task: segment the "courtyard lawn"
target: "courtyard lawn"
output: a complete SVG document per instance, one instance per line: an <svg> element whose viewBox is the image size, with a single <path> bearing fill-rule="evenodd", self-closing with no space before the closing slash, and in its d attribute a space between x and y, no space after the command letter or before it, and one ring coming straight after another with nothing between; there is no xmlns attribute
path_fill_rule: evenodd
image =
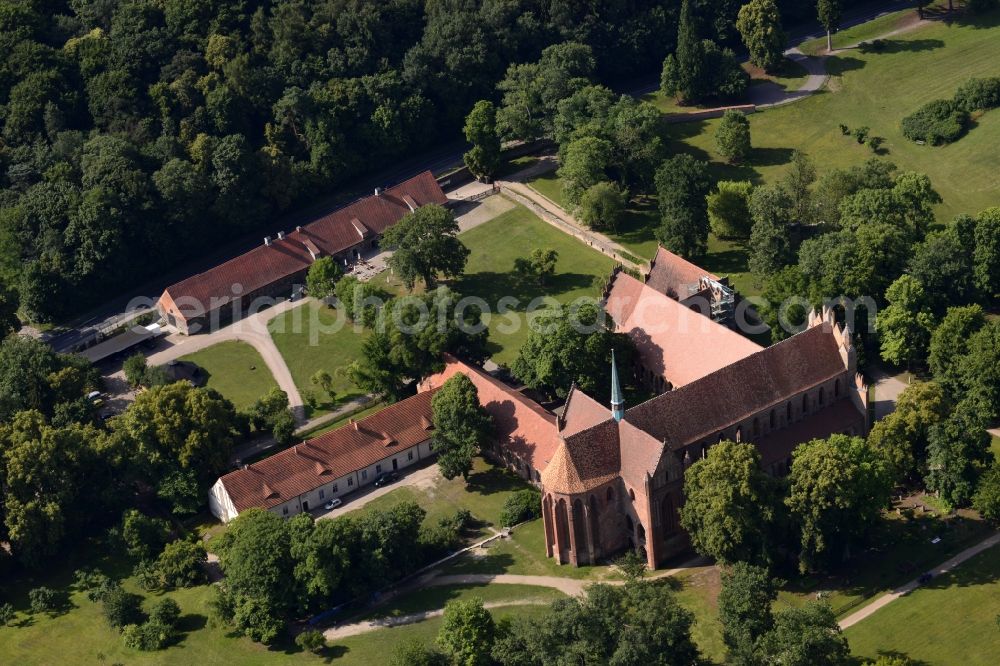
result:
<svg viewBox="0 0 1000 666"><path fill-rule="evenodd" d="M179 360L192 362L201 367L208 377L207 386L216 390L234 404L237 409L245 409L277 385L270 371L257 351L247 343L235 341L227 341L218 343L200 351L181 357Z"/></svg>
<svg viewBox="0 0 1000 666"><path fill-rule="evenodd" d="M932 580L928 584L893 602L845 631L854 655L874 660L880 653L897 653L906 655L916 663L937 664L995 664L1000 654L1000 635L996 619L1000 614L1000 548L994 547L967 561L948 574Z"/></svg>
<svg viewBox="0 0 1000 666"><path fill-rule="evenodd" d="M717 665L725 663L726 649L722 639L722 631L718 616L718 596L721 586L720 572L718 566L710 565L689 569L672 577L675 582L677 600L695 615L695 623L692 628L692 636L704 656Z"/></svg>
<svg viewBox="0 0 1000 666"><path fill-rule="evenodd" d="M926 173L944 200L935 211L942 222L959 213L974 213L997 203L997 173L1000 168L1000 110L989 111L978 118L967 134L956 142L944 147L921 146L902 137L900 120L928 101L951 97L962 82L971 77L995 76L1000 58L1000 10L972 19L963 19L950 25L939 22L890 38L881 52L844 51L826 60L833 78L824 90L798 102L749 116L754 151L747 164L736 166L724 164L716 151L714 134L718 119L666 126L671 152L683 151L710 162L717 178L772 182L783 176L794 149L810 154L821 174L830 168L856 166L874 154L850 137L842 136L838 124L854 128L868 125L872 134L886 138L883 155L901 169Z"/></svg>
<svg viewBox="0 0 1000 666"><path fill-rule="evenodd" d="M1000 463L1000 437L996 436L992 436L991 441L991 449L996 460Z"/></svg>
<svg viewBox="0 0 1000 666"><path fill-rule="evenodd" d="M459 236L470 252L465 275L454 282L454 288L463 295L483 297L494 313L501 298L512 296L518 300L508 315L495 315L489 325L493 360L500 364L511 364L529 333L526 310L533 299L544 297L565 304L582 297L599 298L601 287L615 265L612 260L567 234L546 223L522 206L517 206L492 220L465 232ZM515 259L528 256L534 248L555 249L559 255L555 274L542 285L521 278L513 270ZM517 329L510 333L500 330L508 327Z"/></svg>
<svg viewBox="0 0 1000 666"><path fill-rule="evenodd" d="M339 319L335 309L314 300L287 311L269 322L268 327L275 344L284 359L301 394L312 393L317 399L317 413L328 411L344 401L363 393L350 380L346 373L347 367L360 356L361 346L368 335L368 331L358 330L348 321ZM326 394L312 383L311 378L319 369L324 369L332 375L336 400L331 402Z"/></svg>
<svg viewBox="0 0 1000 666"><path fill-rule="evenodd" d="M478 526L466 536L473 540L491 535L499 528L500 516L504 502L515 492L530 487L528 483L508 470L494 466L480 458L476 458L467 483L460 477L450 480L439 477L429 485L400 486L351 513L363 514L375 510L386 510L404 501L414 501L427 511L426 524L433 524L443 518L451 517L460 509L469 509Z"/></svg>

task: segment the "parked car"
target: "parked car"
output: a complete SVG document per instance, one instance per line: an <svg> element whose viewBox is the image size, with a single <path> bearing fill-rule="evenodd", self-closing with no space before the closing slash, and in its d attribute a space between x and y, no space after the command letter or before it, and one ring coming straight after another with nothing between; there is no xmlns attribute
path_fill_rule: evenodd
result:
<svg viewBox="0 0 1000 666"><path fill-rule="evenodd" d="M391 484L399 479L399 475L394 472L388 472L379 475L375 480L373 485L376 487L382 487Z"/></svg>
<svg viewBox="0 0 1000 666"><path fill-rule="evenodd" d="M340 506L343 502L339 499L335 498L327 502L324 506L324 510L331 510Z"/></svg>

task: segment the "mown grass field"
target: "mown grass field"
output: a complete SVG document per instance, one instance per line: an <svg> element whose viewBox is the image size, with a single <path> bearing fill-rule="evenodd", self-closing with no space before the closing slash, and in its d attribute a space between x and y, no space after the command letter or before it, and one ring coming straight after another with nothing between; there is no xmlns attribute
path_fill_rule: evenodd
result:
<svg viewBox="0 0 1000 666"><path fill-rule="evenodd" d="M347 367L360 356L361 347L368 334L365 330L357 330L352 323L339 316L337 310L315 301L311 301L288 311L268 322L268 328L275 343L285 361L301 394L310 392L317 397L317 413L328 411L340 403L362 393L350 380L346 373ZM324 369L332 375L336 400L331 402L326 394L318 387L312 384L311 378L319 369Z"/></svg>
<svg viewBox="0 0 1000 666"><path fill-rule="evenodd" d="M919 664L995 664L1000 658L1000 629L996 619L1000 614L1000 548L994 547L969 560L950 573L935 579L906 596L894 601L871 616L851 627L845 632L854 655L873 659L883 653L899 653L907 656Z"/></svg>
<svg viewBox="0 0 1000 666"><path fill-rule="evenodd" d="M207 386L216 390L231 401L237 409L245 409L277 385L270 371L257 351L248 343L233 341L225 341L183 357L178 360L194 362L208 375Z"/></svg>
<svg viewBox="0 0 1000 666"><path fill-rule="evenodd" d="M542 298L554 303L567 304L581 297L599 298L601 286L614 265L611 259L541 220L524 207L518 206L494 219L461 234L460 238L470 251L465 275L454 282L454 288L464 296L477 296L483 298L495 313L501 298L512 297L517 301L506 315L494 315L489 325L492 357L495 362L506 365L512 363L529 333L528 324L532 316L528 311L534 302L534 310L544 305ZM528 256L534 248L555 249L559 255L555 274L542 285L532 280L525 279L514 272L514 260Z"/></svg>
<svg viewBox="0 0 1000 666"><path fill-rule="evenodd" d="M804 151L813 158L820 173L835 167L850 167L874 156L871 150L840 134L839 123L852 128L868 126L873 134L886 138L882 155L902 169L926 173L944 200L935 211L942 222L959 213L974 213L1000 202L997 173L1000 168L1000 109L981 115L967 135L951 145L941 147L921 146L902 137L899 121L921 105L937 98L950 98L961 83L971 77L1000 75L1000 10L986 15L948 25L940 21L888 39L882 52L841 51L826 60L832 77L826 89L798 102L749 116L754 153L746 165L725 165L716 151L714 133L718 119L667 126L666 133L672 152L683 151L711 162L715 176L724 179L772 182L784 174L794 149ZM855 30L849 38L854 41L875 36L896 26L892 18L882 18L882 25Z"/></svg>

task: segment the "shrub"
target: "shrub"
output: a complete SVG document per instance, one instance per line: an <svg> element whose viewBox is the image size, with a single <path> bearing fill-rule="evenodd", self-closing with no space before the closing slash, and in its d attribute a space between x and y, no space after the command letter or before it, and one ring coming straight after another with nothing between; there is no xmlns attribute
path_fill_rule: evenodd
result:
<svg viewBox="0 0 1000 666"><path fill-rule="evenodd" d="M840 125L839 123L839 128L842 134L842 135L847 136L850 134L850 128L846 125L841 123Z"/></svg>
<svg viewBox="0 0 1000 666"><path fill-rule="evenodd" d="M180 616L180 607L173 598L165 597L154 606L149 615L149 621L171 627L175 626Z"/></svg>
<svg viewBox="0 0 1000 666"><path fill-rule="evenodd" d="M131 624L124 626L122 632L123 643L130 648L145 651L154 651L162 649L168 645L175 635L173 627L155 622L149 621L141 625Z"/></svg>
<svg viewBox="0 0 1000 666"><path fill-rule="evenodd" d="M866 126L861 127L857 128L853 131L853 135L856 140L858 144L864 144L868 137L869 132L870 128Z"/></svg>
<svg viewBox="0 0 1000 666"><path fill-rule="evenodd" d="M987 110L1000 106L1000 77L991 77L989 78L971 78L960 85L953 98L956 107L969 113L979 110Z"/></svg>
<svg viewBox="0 0 1000 666"><path fill-rule="evenodd" d="M32 613L41 613L55 611L58 605L58 594L52 589L43 586L30 590L29 595L30 609Z"/></svg>
<svg viewBox="0 0 1000 666"><path fill-rule="evenodd" d="M581 196L577 211L582 222L592 229L601 230L616 230L626 209L628 194L613 183L608 181L601 181L586 189Z"/></svg>
<svg viewBox="0 0 1000 666"><path fill-rule="evenodd" d="M295 643L301 648L310 652L317 653L321 652L326 646L326 640L322 632L317 630L307 630L296 636Z"/></svg>
<svg viewBox="0 0 1000 666"><path fill-rule="evenodd" d="M136 624L142 620L143 616L141 608L142 599L139 595L125 591L121 586L117 585L105 594L102 605L104 614L108 622L112 627L121 628L131 624Z"/></svg>
<svg viewBox="0 0 1000 666"><path fill-rule="evenodd" d="M936 100L926 104L902 120L902 133L909 139L915 141L924 141L932 145L940 145L957 140L965 130L968 119L968 113L956 106L955 102L948 100Z"/></svg>
<svg viewBox="0 0 1000 666"><path fill-rule="evenodd" d="M133 576L141 589L148 592L156 590L160 588L162 584L162 580L159 572L154 562L147 560L141 560L133 569Z"/></svg>
<svg viewBox="0 0 1000 666"><path fill-rule="evenodd" d="M185 540L177 540L166 545L156 562L156 568L162 580L163 585L169 588L194 586L204 582L205 578L204 564L206 560L206 553L200 544Z"/></svg>
<svg viewBox="0 0 1000 666"><path fill-rule="evenodd" d="M541 513L541 499L540 494L534 487L516 492L506 499L500 515L500 522L502 526L507 527L515 525L522 522L540 517Z"/></svg>
<svg viewBox="0 0 1000 666"><path fill-rule="evenodd" d="M867 144L870 149L874 152L878 153L880 147L885 139L879 136L870 136L867 140Z"/></svg>
<svg viewBox="0 0 1000 666"><path fill-rule="evenodd" d="M720 123L715 132L715 137L719 153L731 163L739 163L749 155L751 150L751 138L749 121L742 112L731 109L725 112Z"/></svg>
<svg viewBox="0 0 1000 666"><path fill-rule="evenodd" d="M0 607L0 626L6 626L14 619L16 612L13 606L9 603L3 603Z"/></svg>

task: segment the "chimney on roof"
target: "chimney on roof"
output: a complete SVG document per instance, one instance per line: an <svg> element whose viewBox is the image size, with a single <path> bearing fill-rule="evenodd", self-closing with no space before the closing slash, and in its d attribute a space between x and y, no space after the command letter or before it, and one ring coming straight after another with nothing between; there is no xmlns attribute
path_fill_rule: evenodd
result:
<svg viewBox="0 0 1000 666"><path fill-rule="evenodd" d="M349 422L353 427L355 431L359 431L359 426L357 421L355 421L352 417Z"/></svg>
<svg viewBox="0 0 1000 666"><path fill-rule="evenodd" d="M264 245L266 246L270 246L272 242L272 238L270 236L266 236L264 239Z"/></svg>
<svg viewBox="0 0 1000 666"><path fill-rule="evenodd" d="M279 231L277 234L278 241L279 240L283 240L284 238L284 233L283 231Z"/></svg>
<svg viewBox="0 0 1000 666"><path fill-rule="evenodd" d="M378 197L378 195L379 197L381 192L380 188L376 187L375 186L374 192L374 196Z"/></svg>
<svg viewBox="0 0 1000 666"><path fill-rule="evenodd" d="M300 232L302 231L302 227L299 225L300 226L296 226L296 232Z"/></svg>

